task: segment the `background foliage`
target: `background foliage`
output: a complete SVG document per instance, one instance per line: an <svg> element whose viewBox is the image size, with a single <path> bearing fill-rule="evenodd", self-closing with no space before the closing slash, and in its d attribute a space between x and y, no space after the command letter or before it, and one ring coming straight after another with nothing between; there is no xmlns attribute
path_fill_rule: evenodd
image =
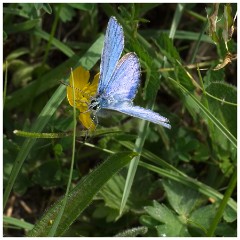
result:
<svg viewBox="0 0 240 240"><path fill-rule="evenodd" d="M96 4L76 3L56 4L11 3L3 5L3 28L4 124L3 128L4 234L8 236L198 236L236 236L236 198L237 118L236 59L236 4L166 4L153 3L123 4ZM98 72L106 25L110 16L115 16L123 27L125 36L125 52L135 51L139 58L142 69L141 84L135 101L138 105L151 108L170 119L172 129L170 130L119 114L109 114L107 118L102 118L96 132L84 143L85 132L80 124L77 125L75 154L70 190L68 198L64 198L69 178L73 143L72 132L74 128L73 112L66 100L66 87L58 81L68 82L70 69L79 66L91 70L91 76ZM66 199L65 210L61 207ZM24 131L20 134L16 129ZM62 215L58 214L62 208Z"/></svg>

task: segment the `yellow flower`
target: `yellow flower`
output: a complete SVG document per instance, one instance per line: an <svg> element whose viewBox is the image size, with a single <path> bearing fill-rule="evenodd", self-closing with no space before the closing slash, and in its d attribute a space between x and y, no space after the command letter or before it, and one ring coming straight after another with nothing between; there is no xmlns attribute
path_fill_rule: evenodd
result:
<svg viewBox="0 0 240 240"><path fill-rule="evenodd" d="M79 120L83 125L86 128L91 131L95 130L96 127L91 117L91 113L88 108L89 103L90 105L91 98L95 96L96 94L98 83L99 77L99 73L95 75L93 80L91 84L89 81L90 76L89 72L82 67L81 66L73 70L73 72L70 77L70 84L67 88L67 98L71 106L74 106L73 97L73 89L72 84L74 78L75 100L75 106L80 112Z"/></svg>

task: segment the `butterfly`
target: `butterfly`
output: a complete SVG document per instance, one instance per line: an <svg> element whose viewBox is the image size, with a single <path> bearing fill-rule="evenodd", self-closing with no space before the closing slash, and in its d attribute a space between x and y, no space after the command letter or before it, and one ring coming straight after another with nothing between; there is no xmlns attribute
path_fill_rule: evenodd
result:
<svg viewBox="0 0 240 240"><path fill-rule="evenodd" d="M141 107L133 105L133 101L140 83L140 64L137 55L133 52L127 53L120 59L124 46L124 35L122 26L117 21L115 17L111 17L108 23L104 43L104 45L101 57L100 71L99 82L96 96L92 100L89 108L94 109L96 113L102 109L113 110L135 117L161 125L168 128L172 128L168 119L149 109L145 109Z"/></svg>
<svg viewBox="0 0 240 240"><path fill-rule="evenodd" d="M99 82L95 96L89 98L88 111L93 112L93 120L97 119L97 115L106 110L112 110L155 123L163 126L167 128L171 128L171 126L168 119L153 111L133 104L133 100L137 92L140 82L140 64L136 53L132 52L128 53L121 57L124 46L124 35L122 26L117 21L115 17L111 17L108 23L101 58L100 69Z"/></svg>

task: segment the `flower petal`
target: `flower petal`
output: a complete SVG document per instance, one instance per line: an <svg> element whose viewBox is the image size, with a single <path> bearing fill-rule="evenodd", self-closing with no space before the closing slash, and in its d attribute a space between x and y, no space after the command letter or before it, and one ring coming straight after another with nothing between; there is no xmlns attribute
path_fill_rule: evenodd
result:
<svg viewBox="0 0 240 240"><path fill-rule="evenodd" d="M96 127L96 126L92 119L90 115L90 112L86 112L84 113L80 113L79 119L85 128L86 128L91 131L94 131Z"/></svg>
<svg viewBox="0 0 240 240"><path fill-rule="evenodd" d="M90 77L89 71L86 70L82 67L81 66L77 67L77 68L73 70L72 74L70 76L70 86L72 86L72 76L73 74L74 82L74 87L78 89L83 90L84 86L85 88L87 84L88 86L88 82Z"/></svg>
<svg viewBox="0 0 240 240"><path fill-rule="evenodd" d="M73 83L73 79L74 79L75 98L75 104L77 108L81 107L82 104L87 104L89 100L89 97L88 99L84 98L84 90L85 92L87 88L88 90L89 85L88 81L90 76L89 71L85 70L84 68L80 66L73 71L70 77L70 86L67 87L67 98L71 106L74 106L73 99L73 86L72 88Z"/></svg>

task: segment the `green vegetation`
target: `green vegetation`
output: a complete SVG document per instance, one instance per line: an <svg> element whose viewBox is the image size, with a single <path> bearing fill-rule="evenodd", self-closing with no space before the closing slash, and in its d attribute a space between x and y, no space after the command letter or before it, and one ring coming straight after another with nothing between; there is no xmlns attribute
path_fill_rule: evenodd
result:
<svg viewBox="0 0 240 240"><path fill-rule="evenodd" d="M236 56L237 46L235 23L237 4L161 4L157 3L115 4L76 3L56 4L11 3L3 5L3 42L4 48L3 77L4 81L3 104L3 128L4 236L60 236L111 237L143 236L147 237L168 236L182 237L186 236L199 237L210 236L233 237L237 235L237 88ZM133 51L138 55L141 65L141 83L135 101L136 105L153 109L169 119L172 126L171 130L118 113L110 113L107 118L100 118L97 130L86 139L86 131L77 120L79 115L78 110L70 106L66 98L66 86L72 69L81 66L90 71L92 79L99 70L100 60L107 21L114 15L123 27L125 38L125 53Z"/></svg>

